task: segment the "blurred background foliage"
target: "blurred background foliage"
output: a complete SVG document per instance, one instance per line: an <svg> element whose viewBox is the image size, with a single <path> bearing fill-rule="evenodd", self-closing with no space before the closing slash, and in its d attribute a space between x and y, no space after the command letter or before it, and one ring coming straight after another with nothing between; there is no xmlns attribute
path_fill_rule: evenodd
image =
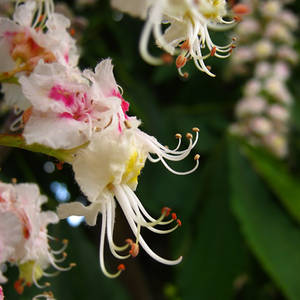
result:
<svg viewBox="0 0 300 300"><path fill-rule="evenodd" d="M124 98L130 102L130 114L135 115L143 121L142 129L171 147L177 143L174 136L177 132L184 134L196 126L200 128L200 140L195 150L201 154L199 169L191 175L181 177L169 173L162 165L147 163L140 177L137 193L144 205L154 215L158 216L163 206L172 207L184 225L173 234L158 237L148 232L143 233L155 251L165 257L172 258L183 255L183 263L174 267L161 265L149 258L142 250L138 257L125 261L126 269L117 280L109 280L101 273L98 262L99 224L93 228L83 223L77 227L73 227L65 220L50 228L51 235L69 239L68 260L78 263L76 268L51 279L51 289L58 300L95 299L183 300L280 299L300 300L300 167L299 163L300 145L300 107L299 64L295 69L289 86L296 100L292 112L290 139L290 155L282 162L260 149L256 149L228 135L228 127L234 120L234 108L245 79L240 78L224 81L224 75L228 61L213 59L209 61L217 77L213 78L197 71L191 63L187 67L190 75L187 80L180 78L174 65L154 67L148 65L139 57L138 44L143 22L112 10L107 0L99 0L94 5L78 8L73 1L67 2L77 15L85 16L89 22L82 35L80 43L82 51L80 64L82 68L94 68L101 59L108 57L113 58L114 70L117 81L124 90ZM5 181L15 178L20 182L38 182L42 192L49 196L48 208L55 209L59 201L71 201L83 196L74 179L71 168L65 164L62 170L54 169L56 162L52 158L18 149L1 148L1 179ZM17 277L17 269L11 268L8 272L10 282L4 286L7 299L30 299L39 292L35 287L27 288L22 296L18 296L13 288L13 282ZM132 234L119 208L118 208L116 227L116 238L121 242ZM193 165L193 156L175 166L181 170L190 169ZM107 252L109 267L114 269L118 263ZM300 2L296 1L291 7L295 12L300 11ZM2 117L3 122L8 117L5 113Z"/></svg>

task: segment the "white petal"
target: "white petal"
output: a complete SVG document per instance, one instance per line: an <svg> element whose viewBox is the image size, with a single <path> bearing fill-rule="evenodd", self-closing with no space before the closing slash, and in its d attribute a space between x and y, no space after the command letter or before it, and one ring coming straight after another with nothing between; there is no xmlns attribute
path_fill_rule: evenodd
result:
<svg viewBox="0 0 300 300"><path fill-rule="evenodd" d="M111 5L112 7L121 11L129 14L135 17L139 17L143 19L147 18L147 11L152 1L146 0L119 0L111 0ZM162 0L157 0L160 1Z"/></svg>
<svg viewBox="0 0 300 300"><path fill-rule="evenodd" d="M87 140L87 134L88 128L86 123L79 122L75 120L66 118L62 118L47 116L38 115L33 114L28 121L25 126L23 134L27 144L31 144L36 143L42 144L54 149L70 149L78 146L84 144Z"/></svg>

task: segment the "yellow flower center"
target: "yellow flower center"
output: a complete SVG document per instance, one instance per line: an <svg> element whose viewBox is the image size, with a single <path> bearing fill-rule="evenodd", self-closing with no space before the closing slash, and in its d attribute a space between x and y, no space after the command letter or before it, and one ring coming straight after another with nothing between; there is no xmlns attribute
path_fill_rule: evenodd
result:
<svg viewBox="0 0 300 300"><path fill-rule="evenodd" d="M40 279L43 275L43 271L39 265L34 261L29 261L25 263L20 265L19 268L19 278L24 280L27 283L32 284L33 280L32 279L34 275L35 280L36 280Z"/></svg>
<svg viewBox="0 0 300 300"><path fill-rule="evenodd" d="M133 184L133 185L137 184L138 181L137 181L139 174L140 176L141 171L144 166L146 157L135 150L132 154L127 162L126 170L125 171L123 175L122 181L123 181L130 185Z"/></svg>

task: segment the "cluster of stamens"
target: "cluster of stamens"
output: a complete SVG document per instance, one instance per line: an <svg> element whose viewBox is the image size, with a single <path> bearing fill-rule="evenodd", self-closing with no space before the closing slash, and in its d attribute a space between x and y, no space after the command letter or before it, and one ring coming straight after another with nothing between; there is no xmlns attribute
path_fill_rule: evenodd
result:
<svg viewBox="0 0 300 300"><path fill-rule="evenodd" d="M64 239L62 242L63 246L57 250L49 249L47 256L49 264L53 267L56 271L52 273L49 273L41 269L42 268L38 265L38 261L32 262L33 266L31 272L31 282L26 282L24 278L20 278L14 283L14 287L18 294L22 294L25 286L31 286L32 283L37 287L42 289L50 286L50 283L48 282L41 284L38 281L39 278L44 276L49 277L57 276L61 271L67 271L71 269L77 265L74 263L70 263L68 267L62 267L57 265L57 263L61 263L66 259L67 255L65 251L68 245L68 240ZM39 297L45 296L49 292L44 293L35 297ZM35 275L42 271L42 273L38 279ZM57 239L52 237L48 235L49 239L57 241ZM32 263L28 262L24 264ZM51 297L48 299L52 299ZM36 298L34 299L40 299Z"/></svg>

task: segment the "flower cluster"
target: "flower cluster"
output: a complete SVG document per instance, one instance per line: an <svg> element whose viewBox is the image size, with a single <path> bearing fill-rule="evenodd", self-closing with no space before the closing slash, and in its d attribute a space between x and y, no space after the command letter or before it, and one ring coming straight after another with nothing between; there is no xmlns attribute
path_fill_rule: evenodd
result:
<svg viewBox="0 0 300 300"><path fill-rule="evenodd" d="M125 268L124 264L120 264L115 273L107 272L104 261L104 246L106 238L112 254L119 259L138 256L139 245L153 258L162 263L171 265L179 263L182 258L171 260L162 258L150 248L141 235L141 231L143 227L160 234L170 233L182 224L175 213L170 213L170 208L163 208L161 215L157 220L149 215L134 192L137 186L139 175L147 159L153 162L160 162L171 172L178 175L187 175L198 169L200 155L194 155L194 167L187 171L176 171L169 166L168 161L179 161L184 159L191 153L198 140L199 128L192 128L193 133L186 133L188 145L186 149L181 149L182 136L177 134L178 145L173 149L163 146L153 137L146 134L138 128L141 122L134 117L128 115L129 103L122 97L122 91L115 81L111 59L102 60L94 70L87 69L82 72L76 65L78 56L74 41L66 31L69 21L63 16L55 13L50 0L39 1L29 0L16 6L13 22L3 17L0 22L6 26L1 27L1 45L3 45L3 56L8 57L6 66L2 66L1 82L6 82L15 94L16 86L11 84L11 79L16 77L22 97L13 97L16 101L9 101L10 105L14 104L22 111L13 128L20 130L27 145L40 145L56 151L64 151L68 162L72 164L76 179L82 191L88 198L90 205L84 206L78 202L63 204L58 207L58 214L61 219L75 214L84 216L88 225L95 225L98 214L102 213L102 224L99 253L100 267L105 275L112 278L118 276ZM119 246L114 243L113 237L116 202L120 205L135 237L135 241L127 237L124 245ZM40 271L32 258L31 269ZM6 97L11 91L4 86L3 91ZM40 5L46 15L41 13ZM168 226L163 230L161 226ZM176 225L169 227L171 223ZM52 258L51 264L55 264Z"/></svg>
<svg viewBox="0 0 300 300"><path fill-rule="evenodd" d="M246 138L251 144L263 146L277 157L284 157L288 154L287 138L290 110L293 100L286 83L290 75L290 64L297 63L298 57L293 48L294 38L292 32L297 26L297 19L290 11L284 8L281 1L273 1L267 0L262 3L255 1L251 4L253 13L241 23L237 30L240 37L240 45L237 49L236 54L232 59L230 69L232 73L247 74L251 73L251 63L256 62L253 77L246 84L243 91L243 97L238 103L236 109L236 115L238 120L231 128L231 132L238 135Z"/></svg>
<svg viewBox="0 0 300 300"><path fill-rule="evenodd" d="M19 278L14 284L16 291L21 294L25 286L33 284L40 288L50 285L46 282L43 286L37 281L43 276L51 276L56 273L49 273L44 270L51 266L58 271L69 270L74 265L71 265L67 268L63 268L57 265L57 262L61 262L65 259L66 255L64 251L67 245L67 241L63 241L63 247L58 250L51 249L48 242L49 239L55 239L48 235L47 228L48 224L54 224L59 221L58 217L53 211L41 211L41 205L47 201L46 197L40 194L38 187L34 184L8 184L0 182L0 258L0 283L4 283L8 280L3 274L4 265L8 263L15 265L19 268Z"/></svg>
<svg viewBox="0 0 300 300"><path fill-rule="evenodd" d="M111 0L112 7L136 17L146 20L139 43L139 49L142 57L150 64L157 65L170 61L169 55L163 55L160 57L155 57L149 53L148 48L149 40L152 32L158 46L171 56L176 56L176 65L181 76L187 77L188 73L183 73L182 70L188 60L192 59L196 67L200 70L211 76L215 76L204 62L209 57L214 56L220 58L225 58L229 57L235 45L235 39L226 45L219 46L213 42L210 35L209 30L227 30L233 27L238 19L240 14L244 14L248 12L247 6L239 5L232 9L229 9L225 0L163 0L159 1L155 0ZM164 24L168 24L167 28L163 30Z"/></svg>

